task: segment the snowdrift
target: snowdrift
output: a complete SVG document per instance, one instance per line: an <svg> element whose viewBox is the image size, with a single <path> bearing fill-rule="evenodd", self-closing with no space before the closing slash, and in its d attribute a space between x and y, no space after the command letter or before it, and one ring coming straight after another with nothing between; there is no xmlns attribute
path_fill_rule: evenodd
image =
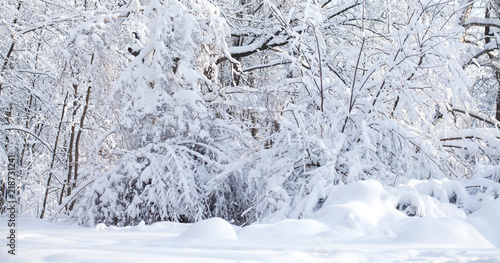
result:
<svg viewBox="0 0 500 263"><path fill-rule="evenodd" d="M134 262L145 259L149 262L393 262L397 261L440 262L500 262L500 204L498 184L488 180L471 182L467 184L451 181L412 181L396 187L385 187L379 181L368 180L333 187L321 204L301 219L289 219L266 223L262 222L243 227L235 226L220 218L212 218L192 224L165 222L124 227L107 226L103 224L90 228L25 218L19 219L19 255L8 259L6 251L0 251L1 262L50 262ZM1 218L0 233L7 231L6 218Z"/></svg>

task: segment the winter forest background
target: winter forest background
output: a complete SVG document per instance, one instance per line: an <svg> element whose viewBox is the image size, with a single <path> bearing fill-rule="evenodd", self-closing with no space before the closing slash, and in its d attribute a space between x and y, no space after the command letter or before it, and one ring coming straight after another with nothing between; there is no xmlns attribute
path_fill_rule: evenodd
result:
<svg viewBox="0 0 500 263"><path fill-rule="evenodd" d="M449 191L446 200L468 213L474 212L484 199L498 199L500 179L500 3L496 0L112 0L94 1L0 0L0 143L1 214L5 212L8 152L18 155L20 212L24 216L71 221L92 226L98 223L121 226L162 221L192 222L217 215L240 226L266 219L301 218L319 209L332 192L332 186L372 178L390 187L414 179L420 180L443 179L463 182L463 187ZM409 197L397 207L409 215L418 214L416 200Z"/></svg>

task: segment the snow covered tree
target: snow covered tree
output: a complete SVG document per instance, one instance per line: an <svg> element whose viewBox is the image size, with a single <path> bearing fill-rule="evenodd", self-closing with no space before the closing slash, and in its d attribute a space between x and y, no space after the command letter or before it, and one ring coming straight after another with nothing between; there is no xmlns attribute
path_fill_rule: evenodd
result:
<svg viewBox="0 0 500 263"><path fill-rule="evenodd" d="M207 105L204 97L211 97L210 93L217 91L217 72L216 61L222 57L228 56L226 37L228 33L226 25L219 15L219 10L208 1L200 0L183 1L151 1L143 6L137 3L125 24L129 26L130 34L135 42L130 45L129 52L135 57L115 84L114 98L118 100L120 107L116 130L120 135L124 147L121 158L107 171L92 176L92 186L87 189L84 197L75 198L78 203L71 215L87 225L101 222L117 225L135 224L143 220L149 223L164 220L191 222L210 216L230 217L237 214L238 208L234 209L227 205L240 201L242 164L239 160L240 146L232 142L232 131L239 132L216 118Z"/></svg>

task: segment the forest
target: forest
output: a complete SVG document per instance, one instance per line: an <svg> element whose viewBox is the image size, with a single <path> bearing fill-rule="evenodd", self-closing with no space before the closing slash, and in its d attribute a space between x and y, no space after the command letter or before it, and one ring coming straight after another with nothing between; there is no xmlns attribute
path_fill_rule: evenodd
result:
<svg viewBox="0 0 500 263"><path fill-rule="evenodd" d="M78 1L28 0L0 0L0 214L6 214L9 156L15 156L17 178L18 212L21 216L74 223L93 227L101 223L119 227L168 221L187 223L218 217L239 226L268 221L308 218L338 193L336 186L371 180L391 188L415 180L423 182L455 182L462 187L447 188L445 201L469 214L479 209L482 202L496 200L500 194L500 2L496 0L89 0ZM409 216L420 215L418 198L407 197L395 207Z"/></svg>

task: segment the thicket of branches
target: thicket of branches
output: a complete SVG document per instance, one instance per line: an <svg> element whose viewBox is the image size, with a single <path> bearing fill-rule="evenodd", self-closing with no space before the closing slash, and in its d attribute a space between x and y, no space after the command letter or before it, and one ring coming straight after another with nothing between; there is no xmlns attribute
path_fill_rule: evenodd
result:
<svg viewBox="0 0 500 263"><path fill-rule="evenodd" d="M332 185L374 178L390 186L411 179L436 179L467 180L480 175L495 182L500 180L500 15L496 1L408 0L404 1L338 0L239 0L63 1L56 3L45 1L24 2L4 0L0 9L0 120L2 180L0 205L5 206L7 153L17 154L19 171L18 189L22 213L43 218L70 219L89 226L98 223L121 225L167 220L190 222L217 215L241 225L265 218L299 218L314 210L325 199Z"/></svg>

